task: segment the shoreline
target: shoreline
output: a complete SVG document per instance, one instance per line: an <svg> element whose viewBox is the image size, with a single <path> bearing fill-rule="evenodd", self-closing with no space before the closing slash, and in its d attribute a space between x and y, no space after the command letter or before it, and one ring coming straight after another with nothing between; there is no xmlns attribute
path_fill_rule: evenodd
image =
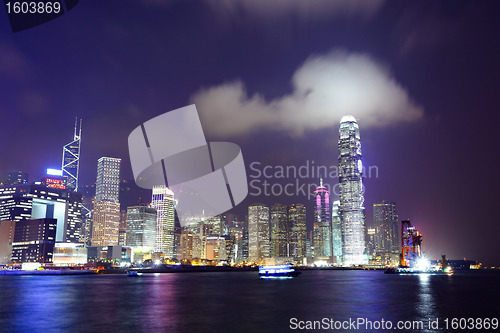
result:
<svg viewBox="0 0 500 333"><path fill-rule="evenodd" d="M169 266L165 267L144 268L108 269L104 270L90 269L82 270L70 269L36 270L31 271L19 270L0 270L0 276L15 276L38 275L57 275L61 276L76 275L113 275L118 274L125 275L132 271L144 274L167 273L189 273L212 272L249 272L258 271L258 267L241 267L219 266ZM349 267L296 267L296 271L384 271L384 268L371 268ZM483 272L496 271L498 270L482 269L476 270L459 270L454 273L472 272L473 271Z"/></svg>

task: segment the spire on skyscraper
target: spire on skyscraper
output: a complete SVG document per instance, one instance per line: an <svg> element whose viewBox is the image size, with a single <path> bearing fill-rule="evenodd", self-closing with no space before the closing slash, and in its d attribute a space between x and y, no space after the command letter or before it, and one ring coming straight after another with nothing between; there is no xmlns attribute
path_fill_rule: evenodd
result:
<svg viewBox="0 0 500 333"><path fill-rule="evenodd" d="M62 168L63 175L66 179L66 188L77 192L78 186L79 163L80 155L81 136L82 126L82 119L80 119L79 129L78 126L78 119L75 117L74 137L73 141L63 146Z"/></svg>

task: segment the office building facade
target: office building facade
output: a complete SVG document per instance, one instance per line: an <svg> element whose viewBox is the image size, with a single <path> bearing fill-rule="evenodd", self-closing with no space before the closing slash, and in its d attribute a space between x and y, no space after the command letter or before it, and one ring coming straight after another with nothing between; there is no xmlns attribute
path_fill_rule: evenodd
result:
<svg viewBox="0 0 500 333"><path fill-rule="evenodd" d="M156 245L155 243L156 252L160 252L165 254L165 258L170 259L174 257L174 242L175 220L175 206L174 193L165 185L153 187L152 194L152 207L156 209L157 214L156 233Z"/></svg>
<svg viewBox="0 0 500 333"><path fill-rule="evenodd" d="M121 159L108 157L103 157L98 160L96 186L96 198L93 205L92 222L92 231L91 246L117 246L119 242L120 208L119 197L119 187L120 167Z"/></svg>
<svg viewBox="0 0 500 333"><path fill-rule="evenodd" d="M330 194L324 185L321 178L320 184L314 192L314 222L313 226L314 234L314 240L315 258L322 259L329 261L332 254L331 220L330 201Z"/></svg>
<svg viewBox="0 0 500 333"><path fill-rule="evenodd" d="M82 197L81 193L55 188L32 184L33 185L8 185L0 186L0 220L9 220L14 221L49 218L57 219L56 242L80 243L84 241L84 227L81 214L82 206Z"/></svg>
<svg viewBox="0 0 500 333"><path fill-rule="evenodd" d="M270 256L275 258L280 257L288 257L289 234L288 221L287 206L280 204L275 204L271 207L270 214Z"/></svg>
<svg viewBox="0 0 500 333"><path fill-rule="evenodd" d="M116 202L106 201L95 201L94 203L92 227L92 240L91 242L92 246L113 246L118 245L119 235L120 211L120 204Z"/></svg>
<svg viewBox="0 0 500 333"><path fill-rule="evenodd" d="M288 257L293 257L296 262L302 262L304 257L306 257L307 253L306 236L307 238L306 225L306 207L302 204L293 204L288 207L288 223L290 231L289 242L287 247Z"/></svg>
<svg viewBox="0 0 500 333"><path fill-rule="evenodd" d="M134 253L150 253L155 249L156 243L156 229L157 217L156 211L154 208L146 206L133 206L127 208L126 225L126 246L134 247Z"/></svg>
<svg viewBox="0 0 500 333"><path fill-rule="evenodd" d="M334 201L332 204L332 215L331 213L332 219L332 252L334 263L340 263L342 260L342 228L340 212L340 201Z"/></svg>
<svg viewBox="0 0 500 333"><path fill-rule="evenodd" d="M269 223L269 207L262 204L255 204L248 207L248 228L249 232L248 237L248 262L261 263L270 256Z"/></svg>
<svg viewBox="0 0 500 333"><path fill-rule="evenodd" d="M387 200L385 200L381 203L373 204L373 213L375 233L374 238L374 248L376 254L381 257L382 262L386 264L390 263L397 264L399 257L401 241L400 240L400 231L397 212L396 214L396 203Z"/></svg>
<svg viewBox="0 0 500 333"><path fill-rule="evenodd" d="M120 178L120 169L121 159L117 158L105 157L101 157L98 161L97 173L96 188L96 201L104 201L119 202Z"/></svg>
<svg viewBox="0 0 500 333"><path fill-rule="evenodd" d="M53 255L56 235L57 220L53 218L44 218L29 220L24 219L16 222L15 228L14 239L12 246L12 262L18 263L29 262L51 263L53 259Z"/></svg>

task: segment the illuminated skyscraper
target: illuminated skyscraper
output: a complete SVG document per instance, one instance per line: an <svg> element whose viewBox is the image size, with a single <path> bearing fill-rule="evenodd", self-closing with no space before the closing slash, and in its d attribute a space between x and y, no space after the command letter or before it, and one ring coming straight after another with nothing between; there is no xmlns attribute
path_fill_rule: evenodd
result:
<svg viewBox="0 0 500 333"><path fill-rule="evenodd" d="M154 250L156 245L156 231L157 217L156 211L154 208L146 206L133 206L127 208L126 223L126 246L130 246L134 248L134 252L143 254L148 253Z"/></svg>
<svg viewBox="0 0 500 333"><path fill-rule="evenodd" d="M204 223L208 224L208 235L215 235L219 236L223 235L223 221L220 216L214 216L204 221Z"/></svg>
<svg viewBox="0 0 500 333"><path fill-rule="evenodd" d="M374 258L375 254L375 228L373 228L367 227L366 238L366 252L369 260L374 259L377 257Z"/></svg>
<svg viewBox="0 0 500 333"><path fill-rule="evenodd" d="M288 256L289 232L288 224L287 211L287 206L280 204L274 204L271 208L270 214L271 224L271 235L270 252L270 256L275 258L278 257L284 257Z"/></svg>
<svg viewBox="0 0 500 333"><path fill-rule="evenodd" d="M82 202L82 197L81 193L33 184L31 185L6 185L0 186L0 220L6 220L17 221L27 219L36 219L53 218L57 220L56 242L64 242L75 243L84 241L84 234L81 216Z"/></svg>
<svg viewBox="0 0 500 333"><path fill-rule="evenodd" d="M342 118L340 124L338 145L339 147L339 180L340 202L340 209L342 225L342 252L344 265L354 265L367 264L365 232L364 191L362 176L363 168L359 127L354 117L349 115Z"/></svg>
<svg viewBox="0 0 500 333"><path fill-rule="evenodd" d="M398 222L398 216L396 213L396 206L394 202L385 200L381 203L377 204L373 204L373 211L375 232L374 245L376 254L381 256L383 263L391 262L396 265L398 262L400 250L400 240Z"/></svg>
<svg viewBox="0 0 500 333"><path fill-rule="evenodd" d="M264 258L269 258L270 252L269 243L269 208L262 204L254 204L248 208L249 250L248 260L251 262L260 263L266 259Z"/></svg>
<svg viewBox="0 0 500 333"><path fill-rule="evenodd" d="M80 124L78 132L77 127L78 123L76 118L75 120L74 136L74 140L64 146L63 145L62 167L63 177L67 179L66 184L66 188L77 192L78 186L79 162L80 157L81 131L82 121L80 118Z"/></svg>
<svg viewBox="0 0 500 333"><path fill-rule="evenodd" d="M153 187L152 193L152 206L157 210L156 239L156 252L164 253L167 259L172 259L174 256L174 242L175 220L175 207L174 194L170 189L163 185Z"/></svg>
<svg viewBox="0 0 500 333"><path fill-rule="evenodd" d="M342 228L340 212L340 201L334 201L332 205L332 254L334 257L336 263L340 263L342 260Z"/></svg>
<svg viewBox="0 0 500 333"><path fill-rule="evenodd" d="M118 245L120 214L120 205L118 202L104 201L94 201L92 237L91 246L109 246Z"/></svg>
<svg viewBox="0 0 500 333"><path fill-rule="evenodd" d="M290 229L291 229L289 238L288 253L288 257L294 257L296 261L302 262L307 253L306 242L306 207L301 204L293 204L289 206L288 213L288 224Z"/></svg>
<svg viewBox="0 0 500 333"><path fill-rule="evenodd" d="M101 157L98 161L97 177L96 186L96 201L104 201L119 202L120 172L120 167L121 159L117 158L105 157Z"/></svg>
<svg viewBox="0 0 500 333"><path fill-rule="evenodd" d="M108 157L103 157L98 160L96 187L96 198L94 202L94 207L92 217L92 246L107 246L118 245L120 217L119 188L120 167L121 159Z"/></svg>
<svg viewBox="0 0 500 333"><path fill-rule="evenodd" d="M314 240L315 258L319 258L329 260L332 255L331 221L329 195L329 191L323 185L322 178L319 185L314 193L314 204L315 204L313 229L314 233Z"/></svg>

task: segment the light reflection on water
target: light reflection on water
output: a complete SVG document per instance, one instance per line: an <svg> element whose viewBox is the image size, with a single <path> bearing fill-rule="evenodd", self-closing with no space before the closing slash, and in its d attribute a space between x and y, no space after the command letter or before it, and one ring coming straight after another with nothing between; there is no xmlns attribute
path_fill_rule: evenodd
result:
<svg viewBox="0 0 500 333"><path fill-rule="evenodd" d="M435 309L431 286L429 281L431 276L428 274L418 274L419 282L419 301L416 306L418 310L421 317L424 318L429 318L433 315L435 315Z"/></svg>
<svg viewBox="0 0 500 333"><path fill-rule="evenodd" d="M420 319L424 324L424 328L423 332L435 332L435 330L429 330L429 321L440 317L435 305L432 287L430 280L433 276L429 274L418 274L419 284L419 300L416 305L419 315Z"/></svg>
<svg viewBox="0 0 500 333"><path fill-rule="evenodd" d="M326 318L340 321L359 318L370 320L421 320L427 322L429 318L444 318L453 316L492 317L498 312L499 276L439 276L425 275L411 276L385 275L379 271L306 271L298 278L286 280L260 280L256 272L204 273L178 273L129 277L123 275L91 276L0 276L0 332L231 332L274 332L289 331L291 317L306 321L319 320ZM479 311L474 304L484 304L487 308ZM489 302L497 306L488 307Z"/></svg>

